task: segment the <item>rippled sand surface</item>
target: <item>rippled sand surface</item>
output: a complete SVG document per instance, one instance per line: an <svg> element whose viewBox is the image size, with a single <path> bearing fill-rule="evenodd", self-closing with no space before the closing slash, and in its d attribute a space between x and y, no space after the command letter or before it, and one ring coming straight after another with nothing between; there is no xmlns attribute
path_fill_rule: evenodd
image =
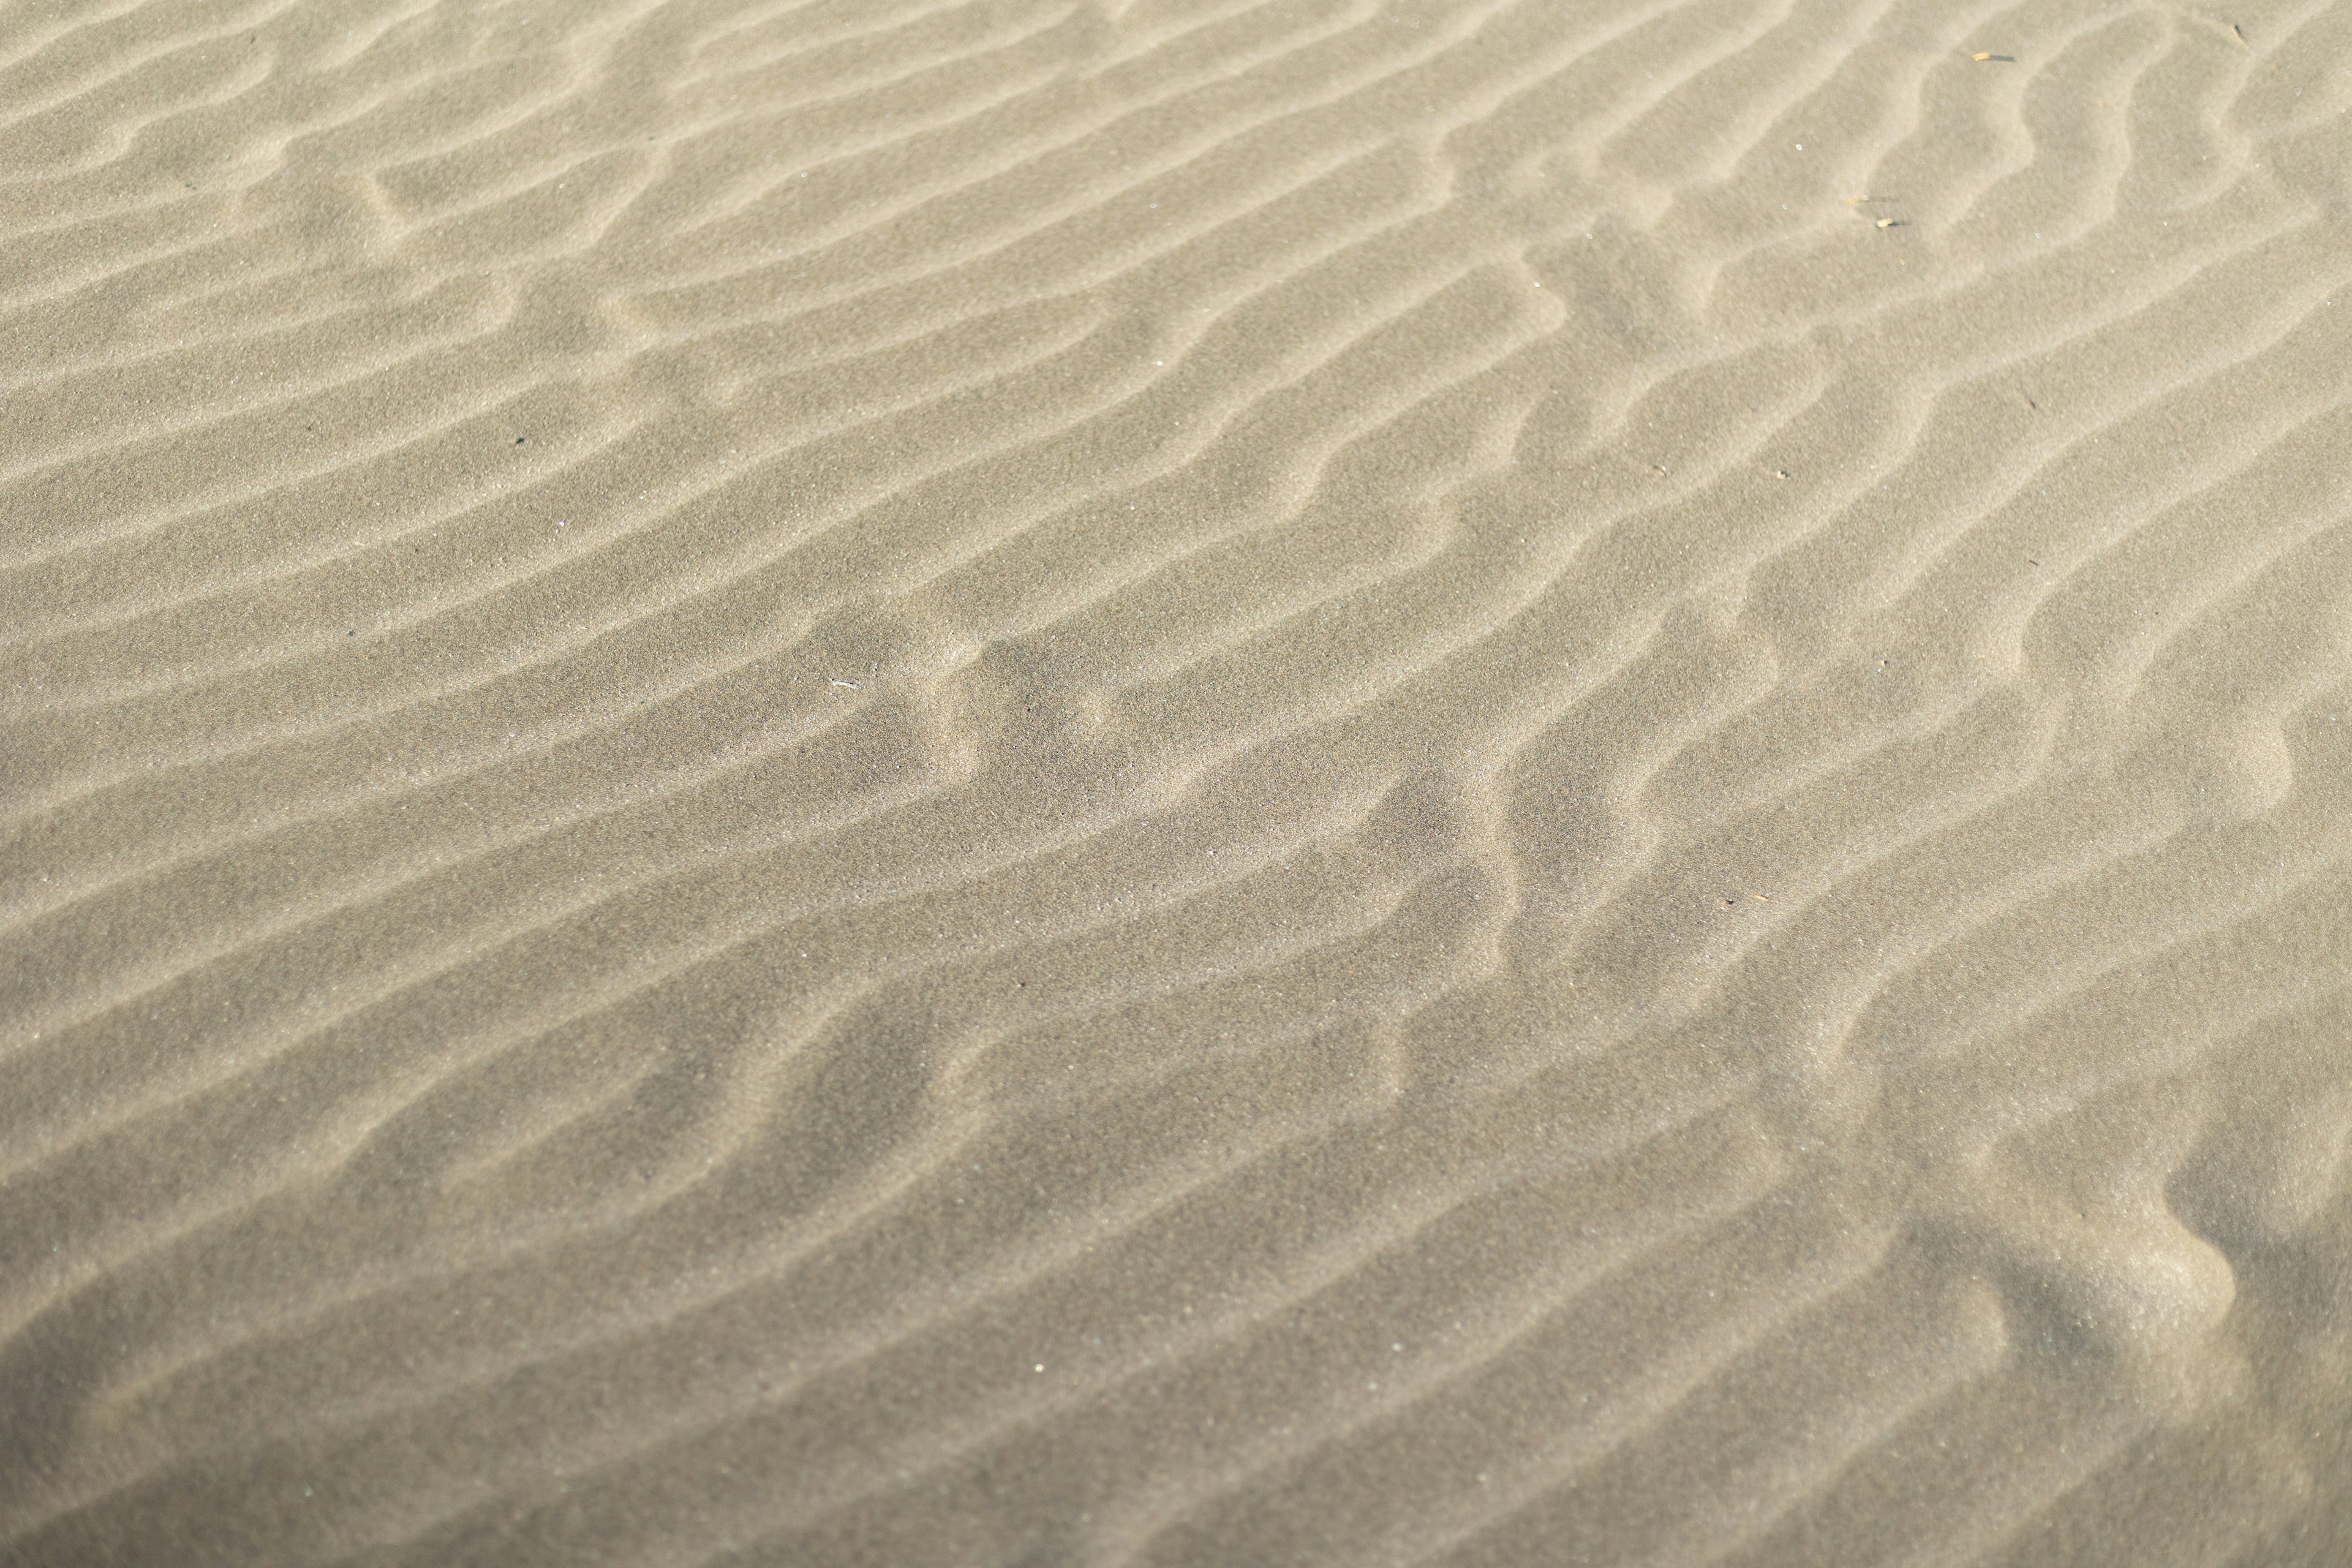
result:
<svg viewBox="0 0 2352 1568"><path fill-rule="evenodd" d="M2352 5L1501 0L17 0L0 8L0 1563L429 1565L2344 1564L2352 1535Z"/></svg>

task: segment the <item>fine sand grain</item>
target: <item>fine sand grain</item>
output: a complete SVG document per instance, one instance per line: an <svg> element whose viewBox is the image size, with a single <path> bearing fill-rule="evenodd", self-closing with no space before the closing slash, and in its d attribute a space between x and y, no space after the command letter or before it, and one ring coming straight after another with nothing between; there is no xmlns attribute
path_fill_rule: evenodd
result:
<svg viewBox="0 0 2352 1568"><path fill-rule="evenodd" d="M1562 1564L2305 1564L2352 1559L2352 4L1649 0L7 0L0 5L0 1563L10 1568Z"/></svg>

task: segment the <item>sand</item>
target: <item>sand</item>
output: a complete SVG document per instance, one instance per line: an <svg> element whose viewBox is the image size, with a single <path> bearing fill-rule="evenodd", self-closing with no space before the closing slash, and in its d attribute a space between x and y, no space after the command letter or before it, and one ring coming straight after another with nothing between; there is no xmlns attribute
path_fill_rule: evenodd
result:
<svg viewBox="0 0 2352 1568"><path fill-rule="evenodd" d="M2343 1564L2352 1541L2352 5L1524 0L16 0L0 30L0 1563L191 1565Z"/></svg>

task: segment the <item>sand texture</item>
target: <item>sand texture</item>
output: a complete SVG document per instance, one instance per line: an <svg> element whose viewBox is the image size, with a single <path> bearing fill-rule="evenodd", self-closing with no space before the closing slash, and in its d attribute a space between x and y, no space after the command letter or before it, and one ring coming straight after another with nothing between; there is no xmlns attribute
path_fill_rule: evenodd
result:
<svg viewBox="0 0 2352 1568"><path fill-rule="evenodd" d="M1034 1568L2352 1563L2352 4L1643 0L6 0L0 4L0 1565Z"/></svg>

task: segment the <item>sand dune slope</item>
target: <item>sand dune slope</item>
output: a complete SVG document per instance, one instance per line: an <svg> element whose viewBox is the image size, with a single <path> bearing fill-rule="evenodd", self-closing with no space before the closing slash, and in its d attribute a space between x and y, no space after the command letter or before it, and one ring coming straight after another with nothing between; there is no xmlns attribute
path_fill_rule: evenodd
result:
<svg viewBox="0 0 2352 1568"><path fill-rule="evenodd" d="M0 1564L2341 1564L2352 1537L2352 5L1524 0L24 0L0 21Z"/></svg>

